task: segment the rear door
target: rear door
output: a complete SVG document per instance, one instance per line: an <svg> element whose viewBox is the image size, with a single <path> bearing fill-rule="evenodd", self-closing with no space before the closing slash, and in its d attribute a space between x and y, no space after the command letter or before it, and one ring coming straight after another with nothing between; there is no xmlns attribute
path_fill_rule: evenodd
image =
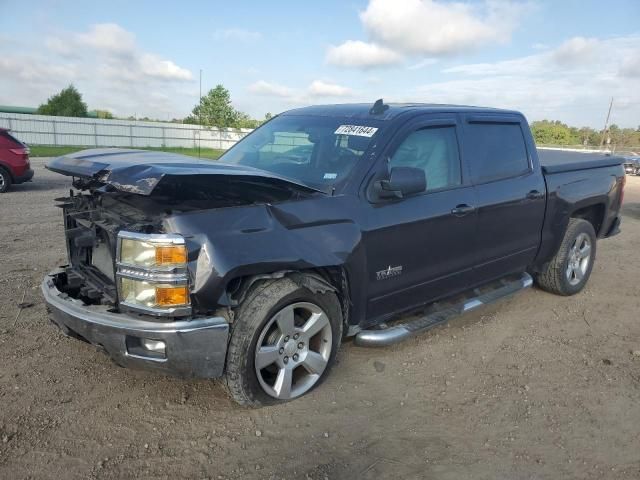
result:
<svg viewBox="0 0 640 480"><path fill-rule="evenodd" d="M400 199L367 204L366 225L363 239L366 251L368 275L368 298L367 319L380 318L466 288L475 262L474 237L476 222L474 191L461 161L459 137L460 127L457 117L451 113L420 117L403 126L376 165L378 178L387 176L391 168L398 166L420 168L426 172L427 190L423 193Z"/></svg>
<svg viewBox="0 0 640 480"><path fill-rule="evenodd" d="M477 199L477 230L475 238L475 246L478 256L478 262L474 269L474 283L479 284L511 273L522 272L532 263L539 247L546 203L544 178L533 154L533 144L528 135L528 127L523 117L518 115L488 115L466 115L464 125L465 160L468 164Z"/></svg>

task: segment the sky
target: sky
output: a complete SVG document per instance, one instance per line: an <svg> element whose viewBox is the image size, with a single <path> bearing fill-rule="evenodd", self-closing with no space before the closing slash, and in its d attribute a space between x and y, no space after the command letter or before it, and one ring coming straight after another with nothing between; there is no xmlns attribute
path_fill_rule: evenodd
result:
<svg viewBox="0 0 640 480"><path fill-rule="evenodd" d="M611 96L614 100L612 122L624 127L640 126L640 0L489 0L467 1L422 0L224 1L188 1L176 2L112 0L105 2L50 0L0 0L0 105L37 106L72 82L81 92L90 109L107 109L115 115L168 119L185 117L198 102L201 69L203 93L220 83L230 90L234 106L255 118L308 104L387 101L467 104L522 110L529 120L554 119L576 126L603 127Z"/></svg>

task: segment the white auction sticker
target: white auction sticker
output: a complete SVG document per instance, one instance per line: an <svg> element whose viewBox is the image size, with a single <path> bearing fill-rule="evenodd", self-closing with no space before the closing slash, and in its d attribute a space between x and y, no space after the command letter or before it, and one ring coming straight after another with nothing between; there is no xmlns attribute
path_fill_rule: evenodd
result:
<svg viewBox="0 0 640 480"><path fill-rule="evenodd" d="M335 134L359 136L368 137L372 137L376 132L379 129L375 127L352 125L340 125L334 133Z"/></svg>

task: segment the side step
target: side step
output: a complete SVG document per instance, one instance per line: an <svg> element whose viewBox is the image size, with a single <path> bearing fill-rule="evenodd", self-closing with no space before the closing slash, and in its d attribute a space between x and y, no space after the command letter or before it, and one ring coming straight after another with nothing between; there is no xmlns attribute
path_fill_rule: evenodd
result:
<svg viewBox="0 0 640 480"><path fill-rule="evenodd" d="M475 296L466 298L445 308L435 310L415 320L395 324L388 328L372 330L363 330L356 334L354 341L357 345L365 347L382 347L394 344L444 323L455 317L484 305L490 304L524 289L531 287L533 280L529 273L524 273L520 276L507 281L503 279L491 289L482 293L480 288L475 290Z"/></svg>

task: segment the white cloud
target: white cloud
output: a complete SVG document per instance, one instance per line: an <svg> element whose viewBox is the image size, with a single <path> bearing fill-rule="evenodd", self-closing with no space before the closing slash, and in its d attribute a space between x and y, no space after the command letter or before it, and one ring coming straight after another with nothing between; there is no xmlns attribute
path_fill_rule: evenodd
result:
<svg viewBox="0 0 640 480"><path fill-rule="evenodd" d="M259 95L282 97L290 97L293 92L289 87L284 86L267 82L263 80L259 80L252 84L248 88L249 92Z"/></svg>
<svg viewBox="0 0 640 480"><path fill-rule="evenodd" d="M321 80L315 80L308 86L307 90L310 95L316 97L343 97L352 95L352 90L346 87L333 83L326 82Z"/></svg>
<svg viewBox="0 0 640 480"><path fill-rule="evenodd" d="M213 35L215 39L220 40L236 41L247 42L252 42L257 41L262 39L262 35L260 32L254 31L249 30L241 28L229 28L225 29L218 29L214 31Z"/></svg>
<svg viewBox="0 0 640 480"><path fill-rule="evenodd" d="M115 23L91 25L85 32L57 32L47 35L38 43L22 41L17 47L0 48L0 103L36 106L50 96L71 83L79 88L90 108L108 109L119 115L139 114L164 118L171 116L180 116L180 109L175 105L181 99L185 99L186 95L173 93L179 90L179 85L192 82L193 78L191 71L162 56L143 50L136 42L135 35ZM23 52L33 50L40 53L28 54Z"/></svg>
<svg viewBox="0 0 640 480"><path fill-rule="evenodd" d="M438 63L438 60L434 58L427 58L407 67L407 69L411 70L415 70L422 69L428 66L434 65L434 64Z"/></svg>
<svg viewBox="0 0 640 480"><path fill-rule="evenodd" d="M145 75L154 78L169 80L191 80L193 76L190 71L179 66L169 60L165 60L153 54L143 54L140 58L140 64L141 72Z"/></svg>
<svg viewBox="0 0 640 480"><path fill-rule="evenodd" d="M624 77L640 77L640 51L636 51L635 53L624 59L620 68L620 74Z"/></svg>
<svg viewBox="0 0 640 480"><path fill-rule="evenodd" d="M74 65L65 65L42 62L39 57L27 56L12 56L4 55L0 57L0 76L18 82L36 83L40 84L58 80L65 81L73 78L79 74L78 68Z"/></svg>
<svg viewBox="0 0 640 480"><path fill-rule="evenodd" d="M530 4L525 2L510 2L506 0L487 0L474 4L463 2L446 2L438 0L369 0L366 9L360 13L360 19L369 37L369 41L348 40L338 46L330 46L327 51L327 62L338 66L368 68L397 64L406 56L440 56L456 54L474 50L488 44L504 43L510 40L511 35L523 14L531 8Z"/></svg>
<svg viewBox="0 0 640 480"><path fill-rule="evenodd" d="M121 53L125 54L133 52L136 48L135 39L135 35L116 24L109 23L97 24L91 26L88 32L81 33L74 35L75 43L79 46L87 47L114 53Z"/></svg>
<svg viewBox="0 0 640 480"><path fill-rule="evenodd" d="M360 41L349 40L338 46L330 46L327 51L326 58L327 63L343 67L368 68L393 65L402 62L402 56L389 48L383 47L373 43L368 43Z"/></svg>
<svg viewBox="0 0 640 480"><path fill-rule="evenodd" d="M640 67L640 35L600 39L572 38L554 48L549 48L536 54L514 59L490 63L459 65L442 71L452 76L449 80L426 84L417 88L411 99L440 103L456 103L493 106L521 110L532 120L544 118L559 119L574 125L585 125L598 126L603 122L610 97L614 97L613 121L625 125L638 125L637 113L640 109L640 92L637 88L637 78L633 78L634 65Z"/></svg>
<svg viewBox="0 0 640 480"><path fill-rule="evenodd" d="M260 96L276 98L290 106L296 106L308 104L324 98L342 98L354 95L354 91L350 88L326 80L316 79L311 82L306 88L294 88L269 82L262 80L257 81L247 87L250 93Z"/></svg>
<svg viewBox="0 0 640 480"><path fill-rule="evenodd" d="M530 75L534 76L552 71L559 73L569 70L579 69L593 71L594 65L601 63L606 59L598 60L607 50L613 40L609 40L607 44L601 40L593 38L574 37L553 48L549 48L539 53L515 59L490 63L466 64L448 68L443 71L447 73L459 73L469 75ZM623 44L617 46L623 50L609 54L609 58L614 58L626 50Z"/></svg>
<svg viewBox="0 0 640 480"><path fill-rule="evenodd" d="M600 50L601 43L597 38L573 37L562 44L552 52L553 60L561 65L572 64L584 64L596 60Z"/></svg>
<svg viewBox="0 0 640 480"><path fill-rule="evenodd" d="M85 64L97 63L96 69L108 74L113 79L117 81L141 81L145 79L153 79L163 81L187 81L192 80L193 76L189 70L176 65L173 61L165 59L155 54L143 51L136 44L135 35L116 24L108 23L92 25L87 32L75 33L63 33L46 37L44 46L51 52Z"/></svg>
<svg viewBox="0 0 640 480"><path fill-rule="evenodd" d="M511 34L523 12L528 8L526 4L495 0L488 0L479 4L473 4L457 2L441 2L433 0L370 0L366 10L360 14L361 21L372 38L387 46L406 53L434 55L452 54L475 49L486 44L501 43L510 39Z"/></svg>

